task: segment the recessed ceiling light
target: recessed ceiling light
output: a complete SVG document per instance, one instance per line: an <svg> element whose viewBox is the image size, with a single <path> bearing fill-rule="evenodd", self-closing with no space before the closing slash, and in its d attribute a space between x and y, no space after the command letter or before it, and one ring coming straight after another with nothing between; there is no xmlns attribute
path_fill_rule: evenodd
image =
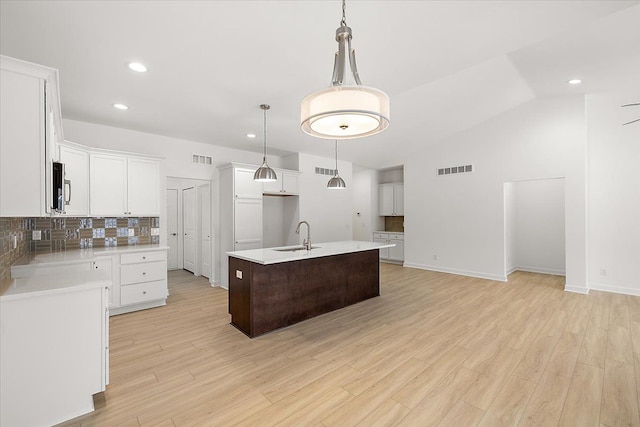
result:
<svg viewBox="0 0 640 427"><path fill-rule="evenodd" d="M137 62L129 62L126 64L128 67L128 68L134 71L142 73L147 71L147 69L145 65L141 63Z"/></svg>
<svg viewBox="0 0 640 427"><path fill-rule="evenodd" d="M251 138L251 139L256 138L256 134L252 133L248 133L247 132L246 137Z"/></svg>
<svg viewBox="0 0 640 427"><path fill-rule="evenodd" d="M583 80L577 79L572 79L567 82L572 85L577 85L583 82L581 81Z"/></svg>
<svg viewBox="0 0 640 427"><path fill-rule="evenodd" d="M127 105L119 103L115 103L114 105L113 103L113 107L120 110L127 110L129 107Z"/></svg>

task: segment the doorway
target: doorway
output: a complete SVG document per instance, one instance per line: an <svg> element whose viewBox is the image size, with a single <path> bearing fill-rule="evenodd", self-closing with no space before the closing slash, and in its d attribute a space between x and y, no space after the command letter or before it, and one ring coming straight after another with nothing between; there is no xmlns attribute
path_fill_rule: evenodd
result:
<svg viewBox="0 0 640 427"><path fill-rule="evenodd" d="M566 269L565 216L565 179L561 178L517 181L504 183L504 255L505 277L515 271L524 271L565 276Z"/></svg>
<svg viewBox="0 0 640 427"><path fill-rule="evenodd" d="M212 205L211 182L206 180L168 177L166 194L167 202L168 243L169 247L168 264L168 269L183 269L192 273L197 276L201 275L210 279L213 275L213 261L212 257L214 240L212 233Z"/></svg>

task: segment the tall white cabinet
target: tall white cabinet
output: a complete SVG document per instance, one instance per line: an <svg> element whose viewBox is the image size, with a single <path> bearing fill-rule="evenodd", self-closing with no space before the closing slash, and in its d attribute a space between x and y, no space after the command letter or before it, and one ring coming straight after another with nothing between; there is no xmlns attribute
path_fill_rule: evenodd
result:
<svg viewBox="0 0 640 427"><path fill-rule="evenodd" d="M221 258L221 283L224 288L228 288L228 263L225 253L231 251L262 248L262 219L263 207L262 194L263 188L262 183L252 180L256 169L254 166L231 163L220 168L220 221L221 227L220 240L222 257Z"/></svg>
<svg viewBox="0 0 640 427"><path fill-rule="evenodd" d="M41 216L51 212L51 165L56 155L54 147L57 139L62 139L60 113L58 95L58 77L57 70L0 55L0 216Z"/></svg>

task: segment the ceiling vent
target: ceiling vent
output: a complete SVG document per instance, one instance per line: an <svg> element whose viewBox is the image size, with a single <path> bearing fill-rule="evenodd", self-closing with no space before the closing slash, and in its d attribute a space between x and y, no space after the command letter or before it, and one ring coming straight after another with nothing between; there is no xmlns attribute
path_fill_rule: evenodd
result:
<svg viewBox="0 0 640 427"><path fill-rule="evenodd" d="M336 175L337 171L335 169L323 168L319 167L315 167L315 172L316 174L332 176Z"/></svg>
<svg viewBox="0 0 640 427"><path fill-rule="evenodd" d="M464 173L473 172L473 165L466 165L462 166L457 166L442 168L438 168L437 171L437 176L444 175L459 174Z"/></svg>
<svg viewBox="0 0 640 427"><path fill-rule="evenodd" d="M192 163L197 164L212 165L212 157L208 156L193 154L192 157Z"/></svg>

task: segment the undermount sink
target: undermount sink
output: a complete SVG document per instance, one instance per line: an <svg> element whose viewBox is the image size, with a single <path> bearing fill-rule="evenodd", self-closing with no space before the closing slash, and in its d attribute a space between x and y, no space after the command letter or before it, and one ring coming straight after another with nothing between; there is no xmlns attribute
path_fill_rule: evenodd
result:
<svg viewBox="0 0 640 427"><path fill-rule="evenodd" d="M306 251L307 249L303 246L297 246L293 247L277 249L273 249L276 251L283 252L289 252ZM316 249L320 247L314 246L312 246L310 250Z"/></svg>

